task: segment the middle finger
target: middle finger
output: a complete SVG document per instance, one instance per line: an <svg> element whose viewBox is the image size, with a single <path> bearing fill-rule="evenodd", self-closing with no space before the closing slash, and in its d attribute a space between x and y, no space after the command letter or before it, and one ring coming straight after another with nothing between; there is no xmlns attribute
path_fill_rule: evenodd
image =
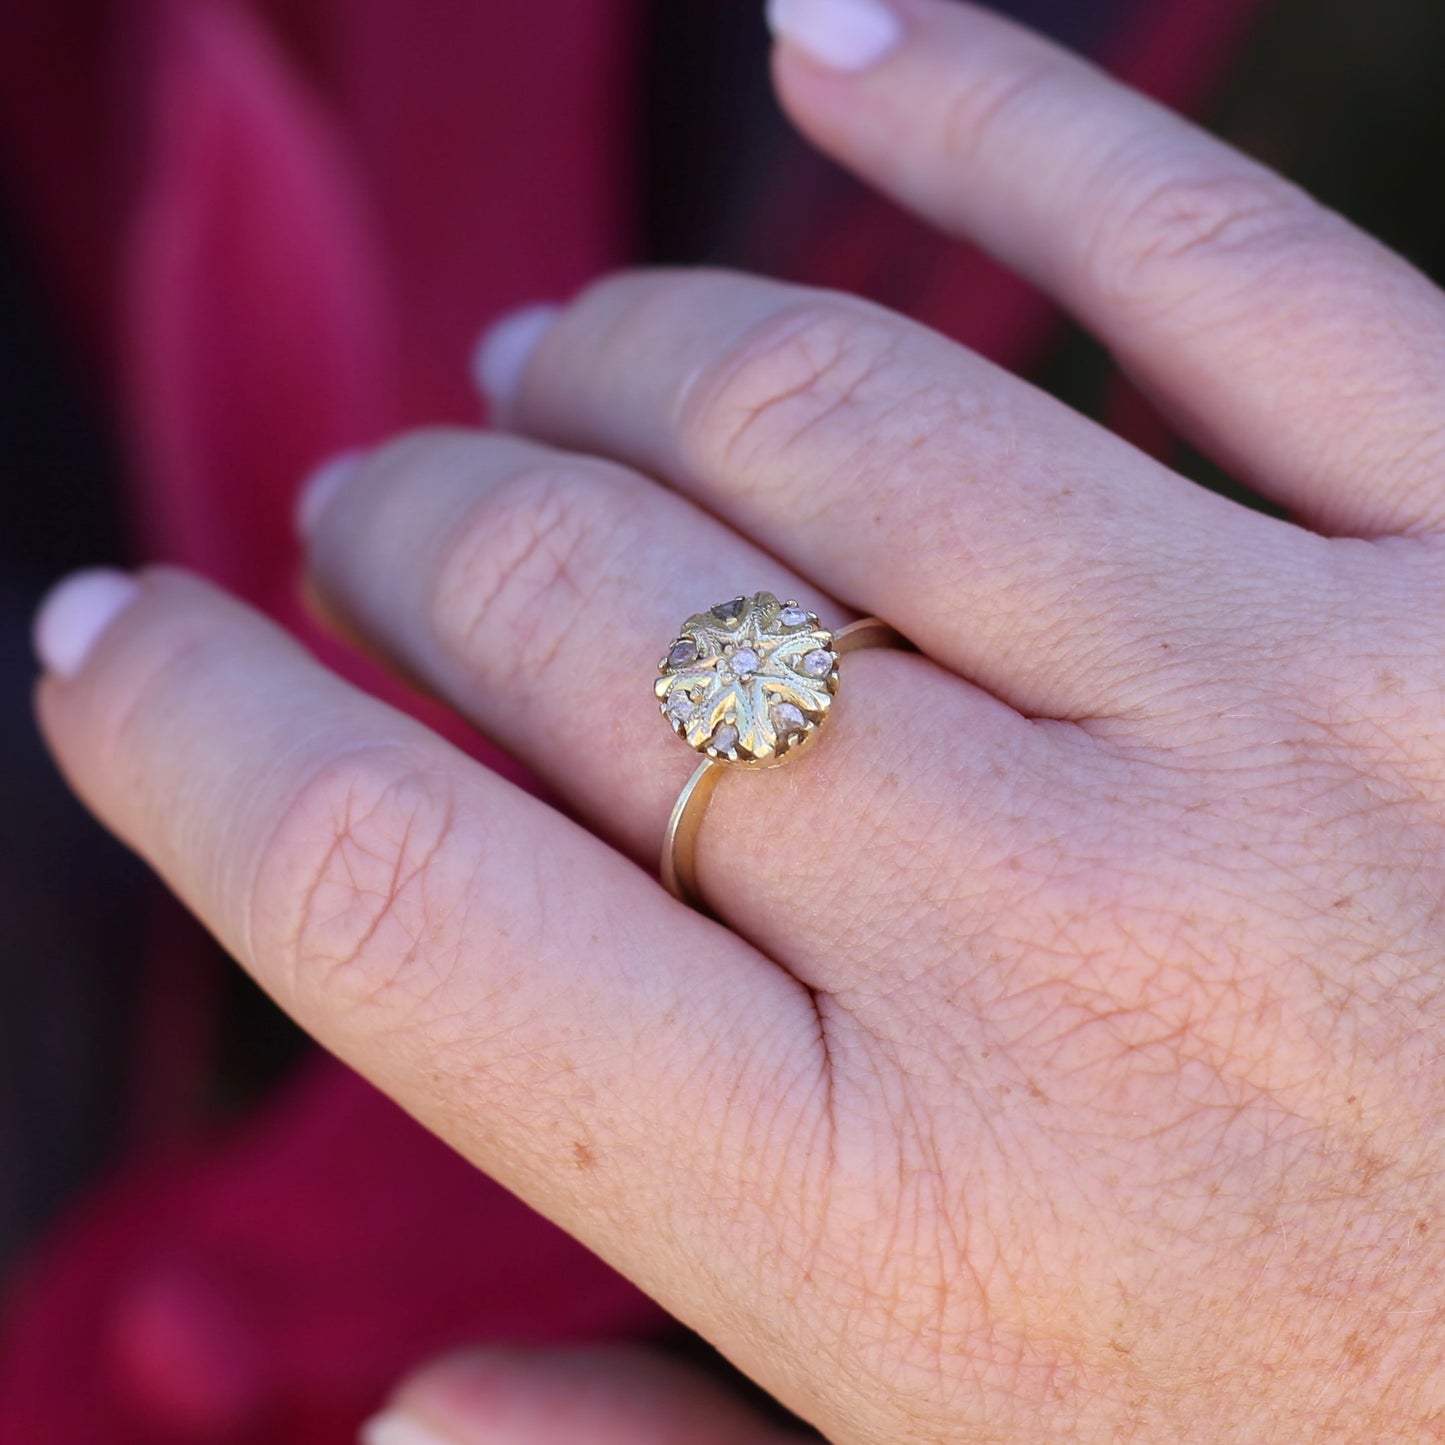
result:
<svg viewBox="0 0 1445 1445"><path fill-rule="evenodd" d="M1152 719L1197 710L1201 693L1229 676L1228 701L1235 706L1256 640L1277 636L1287 604L1303 619L1318 617L1323 539L1234 504L1191 483L1035 388L916 323L854 298L723 272L637 272L603 280L562 311L531 356L502 420L550 443L610 455L668 480L861 610L884 616L933 657L1033 716Z"/></svg>

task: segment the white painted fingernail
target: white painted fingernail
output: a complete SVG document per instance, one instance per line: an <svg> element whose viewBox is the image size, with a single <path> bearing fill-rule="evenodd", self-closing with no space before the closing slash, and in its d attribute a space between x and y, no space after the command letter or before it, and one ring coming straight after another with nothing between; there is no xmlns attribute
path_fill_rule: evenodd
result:
<svg viewBox="0 0 1445 1445"><path fill-rule="evenodd" d="M359 1434L359 1445L459 1445L453 1437L440 1435L411 1417L397 1412L388 1411L373 1417L362 1425Z"/></svg>
<svg viewBox="0 0 1445 1445"><path fill-rule="evenodd" d="M819 64L841 71L861 71L878 62L900 41L903 31L899 18L879 0L767 0L766 21L775 36L800 48Z"/></svg>
<svg viewBox="0 0 1445 1445"><path fill-rule="evenodd" d="M538 345L562 309L554 304L535 304L509 313L498 320L482 334L474 350L471 369L474 384L495 412L505 412L517 395L527 366Z"/></svg>
<svg viewBox="0 0 1445 1445"><path fill-rule="evenodd" d="M365 454L357 450L338 454L319 465L302 485L298 493L294 514L295 529L302 540L309 538L316 528L323 514L339 492L360 466Z"/></svg>
<svg viewBox="0 0 1445 1445"><path fill-rule="evenodd" d="M94 569L72 574L53 587L38 609L33 626L33 647L46 672L68 679L79 673L100 637L135 598L140 590L136 579L122 572L106 569Z"/></svg>

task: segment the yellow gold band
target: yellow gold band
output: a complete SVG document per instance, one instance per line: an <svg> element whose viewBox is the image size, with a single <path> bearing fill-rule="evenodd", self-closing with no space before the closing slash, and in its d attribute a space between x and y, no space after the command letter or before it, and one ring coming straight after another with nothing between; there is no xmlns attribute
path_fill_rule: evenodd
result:
<svg viewBox="0 0 1445 1445"><path fill-rule="evenodd" d="M719 777L729 764L704 756L681 791L672 810L663 841L660 869L661 881L674 896L702 912L709 912L699 896L695 872L696 842L708 804ZM888 647L911 648L906 639L892 627L876 618L868 617L852 623L833 634L832 651L838 655L871 648Z"/></svg>

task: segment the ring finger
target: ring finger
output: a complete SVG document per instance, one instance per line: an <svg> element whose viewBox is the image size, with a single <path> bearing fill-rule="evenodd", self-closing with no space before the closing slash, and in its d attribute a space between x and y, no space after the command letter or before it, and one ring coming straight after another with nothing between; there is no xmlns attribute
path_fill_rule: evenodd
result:
<svg viewBox="0 0 1445 1445"><path fill-rule="evenodd" d="M686 500L620 466L515 440L459 431L419 433L379 452L350 476L320 511L310 538L310 569L321 594L349 625L438 692L542 776L598 830L647 864L654 864L669 810L698 759L661 721L651 687L656 663L684 619L724 599L765 589L800 600L833 626L844 619L819 589ZM878 867L876 843L887 834L889 855L906 868L910 836L945 855L952 830L991 837L993 820L1030 811L1017 806L1025 778L1045 773L1052 740L1000 702L915 655L870 652L845 661L837 721L806 765L728 777L713 800L698 846L699 887L718 913L793 966L807 981L826 982L824 962L858 955L858 919L886 919L899 905L896 873ZM927 728L896 728L902 716L931 719ZM950 746L961 730L971 738L968 750Z"/></svg>

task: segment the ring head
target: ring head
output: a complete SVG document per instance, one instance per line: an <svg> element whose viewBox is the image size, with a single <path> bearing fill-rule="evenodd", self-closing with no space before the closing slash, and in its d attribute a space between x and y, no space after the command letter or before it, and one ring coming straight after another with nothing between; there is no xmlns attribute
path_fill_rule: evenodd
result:
<svg viewBox="0 0 1445 1445"><path fill-rule="evenodd" d="M686 619L660 662L655 691L662 715L676 733L702 756L733 765L764 767L788 761L813 739L826 720L838 686L838 658L832 633L819 625L817 616L792 600L782 602L770 591L738 596Z"/></svg>

